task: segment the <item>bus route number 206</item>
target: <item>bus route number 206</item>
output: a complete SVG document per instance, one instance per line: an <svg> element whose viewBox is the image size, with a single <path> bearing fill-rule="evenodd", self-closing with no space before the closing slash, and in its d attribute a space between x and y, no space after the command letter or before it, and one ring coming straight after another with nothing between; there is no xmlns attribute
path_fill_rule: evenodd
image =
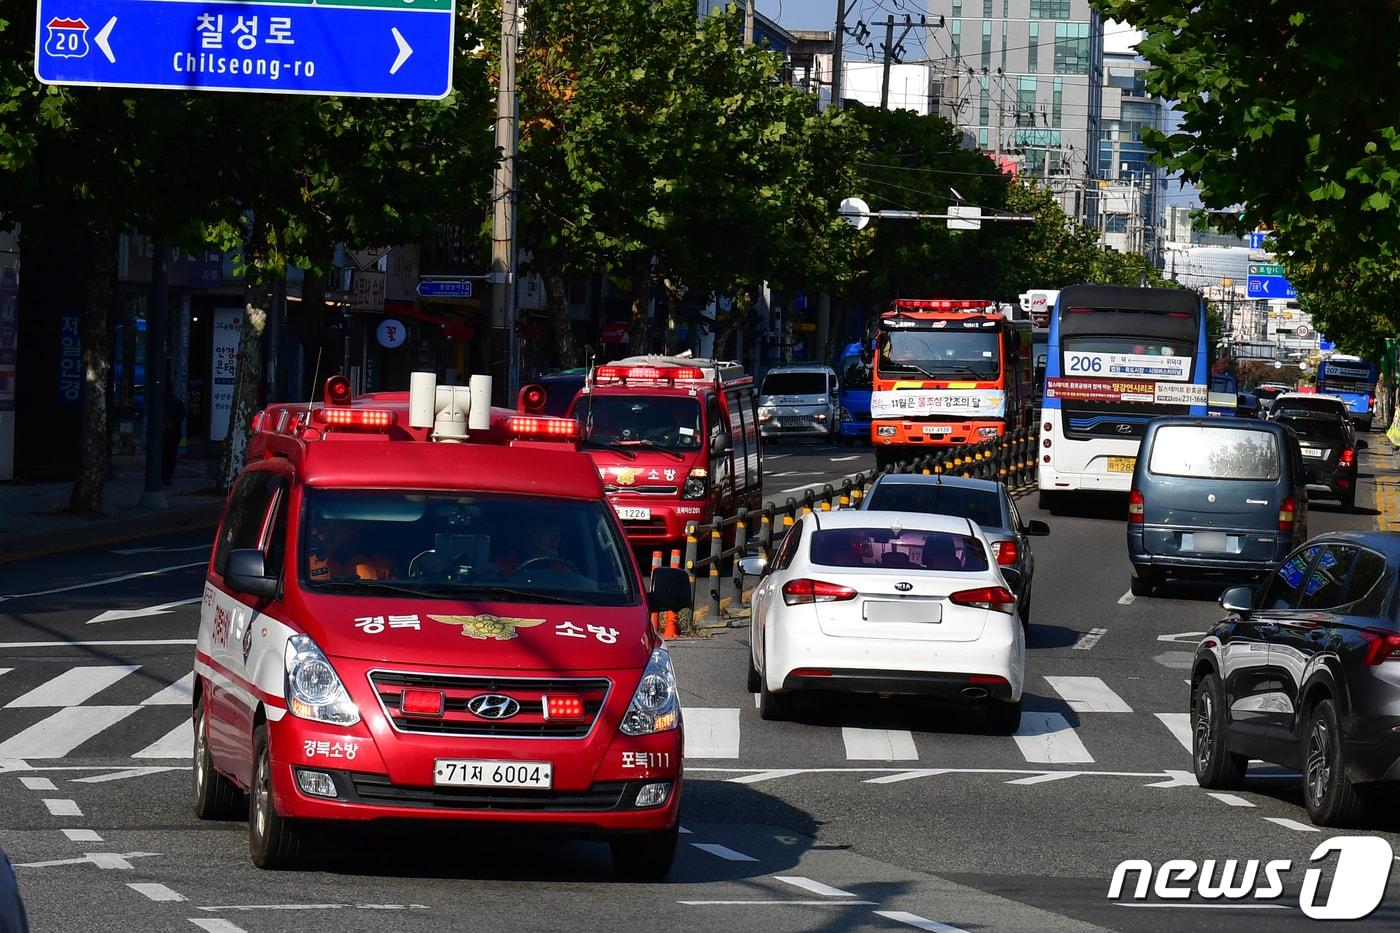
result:
<svg viewBox="0 0 1400 933"><path fill-rule="evenodd" d="M1068 359L1068 372L1072 374L1097 373L1103 372L1103 359L1097 356L1069 354Z"/></svg>

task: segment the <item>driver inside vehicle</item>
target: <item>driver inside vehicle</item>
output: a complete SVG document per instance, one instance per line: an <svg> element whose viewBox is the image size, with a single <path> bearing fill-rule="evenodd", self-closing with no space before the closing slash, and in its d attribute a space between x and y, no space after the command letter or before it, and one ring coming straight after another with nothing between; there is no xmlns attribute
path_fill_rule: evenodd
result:
<svg viewBox="0 0 1400 933"><path fill-rule="evenodd" d="M540 516L526 527L513 548L498 559L496 565L504 576L509 577L525 571L543 569L558 572L579 573L574 564L559 554L562 531L562 523L548 516Z"/></svg>
<svg viewBox="0 0 1400 933"><path fill-rule="evenodd" d="M311 538L307 552L308 571L313 582L353 579L372 580L388 580L394 577L393 557L370 546L362 528L351 521L319 521L310 532Z"/></svg>

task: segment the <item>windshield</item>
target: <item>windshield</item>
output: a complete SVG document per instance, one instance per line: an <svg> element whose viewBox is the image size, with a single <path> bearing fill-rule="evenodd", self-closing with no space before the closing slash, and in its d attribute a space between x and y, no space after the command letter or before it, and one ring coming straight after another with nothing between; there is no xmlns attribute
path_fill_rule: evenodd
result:
<svg viewBox="0 0 1400 933"><path fill-rule="evenodd" d="M1189 381L1192 370L1192 347L1185 342L1166 339L1114 335L1108 336L1085 336L1065 337L1062 347L1064 376L1130 379L1157 381Z"/></svg>
<svg viewBox="0 0 1400 933"><path fill-rule="evenodd" d="M600 606L634 606L637 598L623 544L608 518L606 502L508 496L310 488L306 492L299 560L301 582L312 591L372 593L377 596L478 598L507 602L556 602Z"/></svg>
<svg viewBox="0 0 1400 933"><path fill-rule="evenodd" d="M998 530L1004 528L998 492L992 490L929 483L881 482L875 486L864 507L871 510L950 515L970 519L985 529Z"/></svg>
<svg viewBox="0 0 1400 933"><path fill-rule="evenodd" d="M1212 479L1255 480L1277 480L1280 474L1278 444L1273 433L1261 430L1175 425L1160 427L1155 436L1150 459L1150 469L1153 474Z"/></svg>
<svg viewBox="0 0 1400 933"><path fill-rule="evenodd" d="M939 330L930 331L900 330L880 333L878 367L883 372L902 372L923 373L937 377L972 376L981 379L996 379L1000 373L999 335L993 330Z"/></svg>
<svg viewBox="0 0 1400 933"><path fill-rule="evenodd" d="M700 407L696 399L685 397L666 397L629 394L621 395L580 396L573 416L584 424L586 442L594 445L655 446L673 450L698 450L701 445Z"/></svg>
<svg viewBox="0 0 1400 933"><path fill-rule="evenodd" d="M759 394L766 396L775 395L827 395L827 378L824 372L777 372L766 375Z"/></svg>
<svg viewBox="0 0 1400 933"><path fill-rule="evenodd" d="M984 572L988 569L986 552L976 537L940 532L906 531L896 534L888 528L847 528L816 531L811 540L810 559L814 564L837 567L882 569L919 569L941 571Z"/></svg>

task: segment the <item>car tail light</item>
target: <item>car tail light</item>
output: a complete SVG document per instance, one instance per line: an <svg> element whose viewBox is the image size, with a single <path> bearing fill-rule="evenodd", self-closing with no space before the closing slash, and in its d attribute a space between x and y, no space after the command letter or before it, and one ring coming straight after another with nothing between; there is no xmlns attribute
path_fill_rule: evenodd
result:
<svg viewBox="0 0 1400 933"><path fill-rule="evenodd" d="M810 603L844 601L854 599L858 595L856 589L828 582L803 578L790 581L782 587L784 603L790 606Z"/></svg>
<svg viewBox="0 0 1400 933"><path fill-rule="evenodd" d="M370 430L380 430L388 428L396 423L396 413L388 410L370 409L360 409L336 407L316 409L314 419L319 423L334 427L351 428L360 428Z"/></svg>
<svg viewBox="0 0 1400 933"><path fill-rule="evenodd" d="M1349 448L1342 451L1339 458L1339 467L1355 467L1355 451Z"/></svg>
<svg viewBox="0 0 1400 933"><path fill-rule="evenodd" d="M951 602L959 605L1007 613L1014 612L1015 598L1005 587L993 586L955 592L948 597Z"/></svg>
<svg viewBox="0 0 1400 933"><path fill-rule="evenodd" d="M1296 500L1291 496L1284 499L1280 507L1278 518L1278 530L1291 532L1294 528L1296 505Z"/></svg>
<svg viewBox="0 0 1400 933"><path fill-rule="evenodd" d="M1042 426L1042 430L1048 432L1052 430L1053 426L1051 422L1045 421Z"/></svg>
<svg viewBox="0 0 1400 933"><path fill-rule="evenodd" d="M1145 520L1145 498L1139 489L1132 489L1129 496L1128 517L1129 523L1143 523Z"/></svg>
<svg viewBox="0 0 1400 933"><path fill-rule="evenodd" d="M406 715L440 717L444 714L445 706L445 697L442 691L413 688L405 688L400 699L400 709Z"/></svg>
<svg viewBox="0 0 1400 933"><path fill-rule="evenodd" d="M1000 565L1011 565L1016 563L1019 558L1019 546L1014 540L1006 540L993 543L993 548L996 555L996 562Z"/></svg>
<svg viewBox="0 0 1400 933"><path fill-rule="evenodd" d="M1400 661L1400 634L1370 631L1369 630L1362 633L1370 643L1366 655L1366 665L1375 666L1388 661Z"/></svg>
<svg viewBox="0 0 1400 933"><path fill-rule="evenodd" d="M582 699L574 695L548 695L543 698L544 719L551 721L577 721L584 719L584 708Z"/></svg>

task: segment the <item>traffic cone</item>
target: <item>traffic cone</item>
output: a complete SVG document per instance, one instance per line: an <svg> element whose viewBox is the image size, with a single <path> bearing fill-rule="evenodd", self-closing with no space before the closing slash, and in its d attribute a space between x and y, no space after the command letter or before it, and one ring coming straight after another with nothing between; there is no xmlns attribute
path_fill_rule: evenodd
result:
<svg viewBox="0 0 1400 933"><path fill-rule="evenodd" d="M677 613L674 611L667 611L665 614L665 622L664 626L663 637L667 639L673 639L679 637Z"/></svg>

